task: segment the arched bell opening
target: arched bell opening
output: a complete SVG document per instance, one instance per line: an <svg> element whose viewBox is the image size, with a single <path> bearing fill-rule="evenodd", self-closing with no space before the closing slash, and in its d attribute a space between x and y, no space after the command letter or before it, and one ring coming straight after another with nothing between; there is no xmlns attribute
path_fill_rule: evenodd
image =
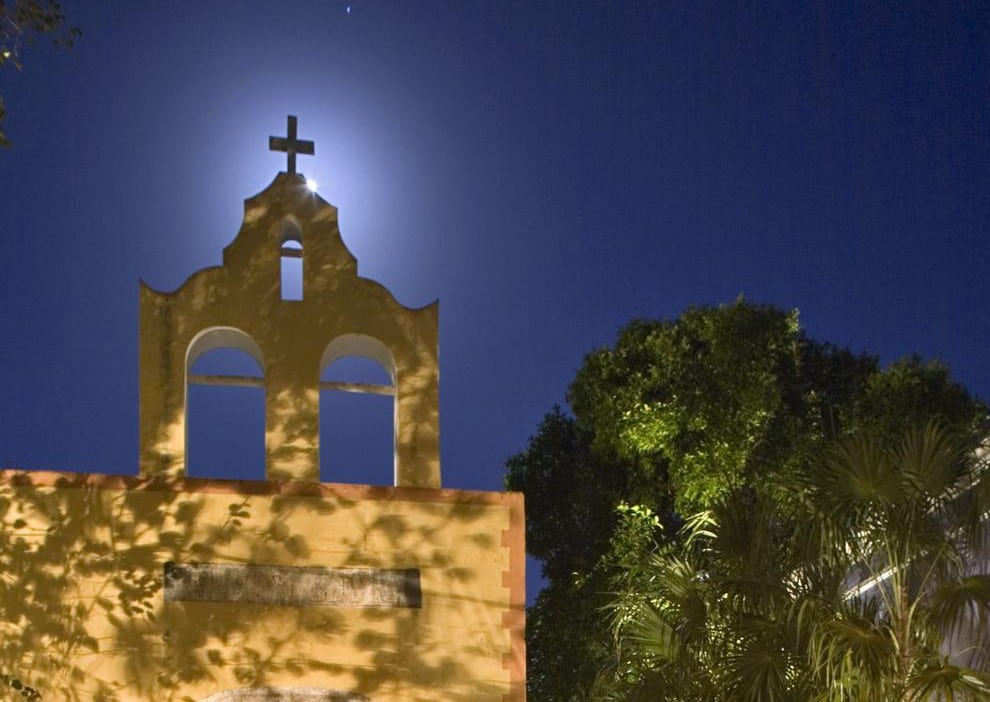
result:
<svg viewBox="0 0 990 702"><path fill-rule="evenodd" d="M251 337L242 331L229 327L216 327L200 332L189 345L186 356L185 415L185 462L187 475L199 477L234 477L222 471L235 470L237 478L265 479L265 414L264 365L260 349Z"/></svg>
<svg viewBox="0 0 990 702"><path fill-rule="evenodd" d="M320 481L392 486L396 484L396 370L391 352L378 340L366 335L351 334L339 337L329 344L322 357L320 372Z"/></svg>

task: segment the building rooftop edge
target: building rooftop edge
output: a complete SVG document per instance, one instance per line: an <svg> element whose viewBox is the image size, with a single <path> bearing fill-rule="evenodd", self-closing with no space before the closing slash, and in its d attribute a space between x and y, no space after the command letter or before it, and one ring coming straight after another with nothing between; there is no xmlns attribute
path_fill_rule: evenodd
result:
<svg viewBox="0 0 990 702"><path fill-rule="evenodd" d="M61 488L66 489L89 489L254 495L276 495L306 497L331 497L356 500L384 500L443 503L506 504L511 507L523 500L523 493L461 489L397 486L381 486L345 483L323 483L195 477L171 477L163 475L143 476L29 469L10 467L0 470L0 486Z"/></svg>

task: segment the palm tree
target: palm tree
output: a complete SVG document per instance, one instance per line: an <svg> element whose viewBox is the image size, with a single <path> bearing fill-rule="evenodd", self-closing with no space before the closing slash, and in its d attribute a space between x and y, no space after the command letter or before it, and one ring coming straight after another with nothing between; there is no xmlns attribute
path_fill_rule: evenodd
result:
<svg viewBox="0 0 990 702"><path fill-rule="evenodd" d="M778 505L752 491L740 491L713 509L695 515L686 522L676 543L660 546L642 572L626 573L612 613L620 653L614 669L602 676L600 699L660 701L808 702L816 679L806 655L808 636L798 628L792 615L795 603L813 583L821 591L826 589L819 576L806 567L803 582L793 576L804 564L788 518L783 517ZM831 590L838 594L840 582L832 582Z"/></svg>
<svg viewBox="0 0 990 702"><path fill-rule="evenodd" d="M821 546L819 560L833 571L846 573L848 587L826 616L815 617L810 628L809 657L829 685L821 700L987 700L990 693L990 578L987 545L990 486L984 461L939 424L932 422L911 430L894 443L872 436L853 436L839 443L812 473L806 486L813 536ZM966 649L950 656L946 649L964 633L971 638Z"/></svg>
<svg viewBox="0 0 990 702"><path fill-rule="evenodd" d="M723 503L688 520L677 542L659 547L647 567L624 576L612 615L620 653L613 669L603 674L598 697L666 701L692 700L773 702L892 702L990 699L990 575L976 570L979 557L986 556L988 481L969 447L933 422L892 442L862 435L840 441L791 491L792 501L764 498L754 490L739 492ZM954 656L946 654L946 644L969 636L967 649Z"/></svg>

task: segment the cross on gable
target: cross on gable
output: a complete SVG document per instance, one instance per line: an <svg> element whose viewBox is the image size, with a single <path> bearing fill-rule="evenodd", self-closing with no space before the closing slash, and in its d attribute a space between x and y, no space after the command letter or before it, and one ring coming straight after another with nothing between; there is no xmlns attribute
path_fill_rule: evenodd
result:
<svg viewBox="0 0 990 702"><path fill-rule="evenodd" d="M289 114L288 118L287 137L281 137L269 136L269 149L273 151L282 151L287 153L287 173L296 174L296 154L315 155L315 146L313 141L297 139L297 117Z"/></svg>

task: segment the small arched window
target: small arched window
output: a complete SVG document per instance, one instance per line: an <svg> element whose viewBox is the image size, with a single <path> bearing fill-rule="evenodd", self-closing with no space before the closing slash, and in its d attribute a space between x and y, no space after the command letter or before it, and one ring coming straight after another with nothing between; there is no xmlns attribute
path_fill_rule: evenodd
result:
<svg viewBox="0 0 990 702"><path fill-rule="evenodd" d="M244 333L232 328L213 328L198 335L191 344L187 353L186 422L186 471L190 476L248 479L265 479L265 396L261 353L254 341Z"/></svg>
<svg viewBox="0 0 990 702"><path fill-rule="evenodd" d="M303 264L302 237L298 226L290 220L284 220L280 226L280 270L281 300L303 300Z"/></svg>

